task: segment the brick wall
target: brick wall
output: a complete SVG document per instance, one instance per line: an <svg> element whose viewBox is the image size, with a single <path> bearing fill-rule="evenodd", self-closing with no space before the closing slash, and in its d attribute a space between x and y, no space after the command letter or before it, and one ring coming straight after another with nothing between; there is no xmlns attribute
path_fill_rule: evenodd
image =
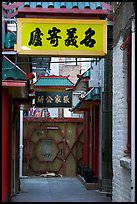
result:
<svg viewBox="0 0 137 204"><path fill-rule="evenodd" d="M77 74L80 74L80 66L68 65L63 65L65 64L61 65L60 64L59 71L59 75L65 76L69 75L69 79L75 84L78 79Z"/></svg>
<svg viewBox="0 0 137 204"><path fill-rule="evenodd" d="M120 46L123 42L122 37L113 51L113 125L112 123L113 131L112 135L113 141L112 139L113 148L112 146L113 172L113 180L112 187L113 185L112 193L112 197L114 202L127 202L125 201L129 202L130 200L131 179L130 174L130 170L127 169L120 166L120 159L123 158L127 143L127 64L125 54L124 52L120 50Z"/></svg>
<svg viewBox="0 0 137 204"><path fill-rule="evenodd" d="M120 159L125 158L124 151L127 145L127 119L127 48L123 52L120 48L127 35L128 35L131 29L130 17L132 12L131 5L132 2L123 2L114 14L113 38L114 42L113 43L113 110L112 114L113 118L112 129L112 160L113 170L112 193L112 202L131 202L131 170L127 168L120 165Z"/></svg>

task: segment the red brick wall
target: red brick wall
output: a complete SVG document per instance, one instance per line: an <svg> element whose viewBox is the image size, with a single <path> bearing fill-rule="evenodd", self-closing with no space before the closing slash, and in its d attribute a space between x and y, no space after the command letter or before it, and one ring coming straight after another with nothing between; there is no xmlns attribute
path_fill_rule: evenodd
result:
<svg viewBox="0 0 137 204"><path fill-rule="evenodd" d="M66 65L62 64L64 65L61 64L59 67L59 75L66 76L70 75L69 76L69 79L75 84L78 79L77 76L77 74L80 74L80 66L74 65Z"/></svg>

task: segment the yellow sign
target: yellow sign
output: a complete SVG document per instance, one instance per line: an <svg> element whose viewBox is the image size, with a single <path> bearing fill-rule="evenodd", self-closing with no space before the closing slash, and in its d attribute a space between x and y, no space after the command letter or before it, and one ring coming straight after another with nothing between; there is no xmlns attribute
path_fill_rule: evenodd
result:
<svg viewBox="0 0 137 204"><path fill-rule="evenodd" d="M90 20L84 19L86 20L76 19L45 19L19 18L18 21L17 42L16 49L19 54L36 55L59 56L65 56L86 57L90 57L105 56L107 53L107 20Z"/></svg>

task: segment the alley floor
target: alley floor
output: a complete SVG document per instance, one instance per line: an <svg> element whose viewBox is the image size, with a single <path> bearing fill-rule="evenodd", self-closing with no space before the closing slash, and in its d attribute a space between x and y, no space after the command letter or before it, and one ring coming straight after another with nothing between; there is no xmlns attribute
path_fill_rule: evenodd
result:
<svg viewBox="0 0 137 204"><path fill-rule="evenodd" d="M87 190L77 177L54 177L50 178L36 177L24 177L26 178L21 178L21 188L20 193L12 197L12 202L112 202L109 196L108 198L105 193L102 193L97 190Z"/></svg>

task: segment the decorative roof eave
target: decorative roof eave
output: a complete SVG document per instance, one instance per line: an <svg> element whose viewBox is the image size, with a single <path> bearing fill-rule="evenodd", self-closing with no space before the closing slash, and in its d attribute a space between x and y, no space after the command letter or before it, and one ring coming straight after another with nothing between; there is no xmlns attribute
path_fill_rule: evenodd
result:
<svg viewBox="0 0 137 204"><path fill-rule="evenodd" d="M81 100L79 104L79 102L75 105L77 106L75 106L71 109L69 110L72 112L80 112L83 111L81 112L85 111L89 111L89 109L95 106L100 105L100 100L94 100L96 101L92 100L88 100L88 101L83 100L82 102Z"/></svg>
<svg viewBox="0 0 137 204"><path fill-rule="evenodd" d="M58 2L60 5L60 9L58 4L57 7L55 7L54 2L33 2L34 3L34 7L30 7L30 3L32 2L10 2L12 4L5 4L5 2L2 2L3 16L6 18L12 18L16 16L19 17L18 13L19 14L25 14L32 17L36 14L40 16L41 16L41 10L44 15L48 15L49 16L54 14L54 17L61 16L61 14L66 14L70 16L70 13L74 15L72 16L80 16L82 15L84 17L88 17L104 19L107 17L108 19L112 21L113 19L112 14L111 16L110 11L112 11L112 7L109 3L103 2L93 2L91 3L93 4L97 4L95 5L94 5L94 9L92 9L92 5L89 5L91 2L85 2L82 8L78 5L76 4L80 2L73 2L71 6L67 7L66 8L66 3L68 2ZM42 7L43 6L42 3L47 4ZM46 10L44 11L43 9L47 9ZM44 12L46 11L46 13L44 14Z"/></svg>
<svg viewBox="0 0 137 204"><path fill-rule="evenodd" d="M35 77L33 73L29 73L27 74L19 67L9 59L5 56L3 56L3 59L8 62L2 69L2 72L4 73L4 69L9 68L9 72L5 73L7 77L4 76L2 82L2 87L4 87L8 88L9 92L11 93L13 98L24 99L24 98L28 100L29 99L30 101L30 84L27 82ZM14 67L15 70L17 70L17 72L10 71L10 66ZM11 70L13 70L12 67Z"/></svg>
<svg viewBox="0 0 137 204"><path fill-rule="evenodd" d="M52 89L50 90L56 89L56 90L60 89L66 91L67 88L67 91L72 91L74 87L72 86L34 86L35 91L36 90L40 90L45 89L43 90L49 89L47 90Z"/></svg>
<svg viewBox="0 0 137 204"><path fill-rule="evenodd" d="M3 59L5 59L7 61L17 69L22 75L23 76L24 76L27 81L28 81L34 78L36 76L32 73L27 73L25 72L13 62L7 57L4 55L3 54Z"/></svg>
<svg viewBox="0 0 137 204"><path fill-rule="evenodd" d="M92 89L86 94L85 95L82 99L82 97L78 98L81 100L71 109L69 110L72 112L87 111L91 108L100 104L100 95L99 88L94 88Z"/></svg>
<svg viewBox="0 0 137 204"><path fill-rule="evenodd" d="M84 83L88 83L88 82L90 78L90 68L82 74L81 75L79 74L77 75L78 79L76 83L75 84L75 90L77 86L78 87L79 84Z"/></svg>
<svg viewBox="0 0 137 204"><path fill-rule="evenodd" d="M23 5L25 3L23 2L15 2L9 5L7 5L2 2L2 6L5 10L14 9L19 7Z"/></svg>
<svg viewBox="0 0 137 204"><path fill-rule="evenodd" d="M95 87L95 88L90 89L83 97L80 97L80 100L85 101L90 101L95 100L93 101L98 100L100 101L101 97L100 99L100 88Z"/></svg>
<svg viewBox="0 0 137 204"><path fill-rule="evenodd" d="M2 57L6 60L18 69L22 74L26 75L26 72L25 72L13 62L7 57L5 55Z"/></svg>
<svg viewBox="0 0 137 204"><path fill-rule="evenodd" d="M75 88L80 82L84 82L84 83L89 81L90 77L85 77L83 78L79 78L75 85Z"/></svg>
<svg viewBox="0 0 137 204"><path fill-rule="evenodd" d="M37 89L46 89L46 88L50 89L48 88L53 89L53 88L56 89L62 89L66 91L66 89L72 89L74 88L74 84L68 77L70 76L63 76L51 75L49 76L43 76L39 77L35 83L34 84L34 88ZM50 84L51 80L57 80L55 79L63 80L61 79L65 79L65 83L64 81L59 84L61 82L57 81L57 82L55 81L51 83ZM41 82L43 80L43 79L48 80L50 80L48 84L47 82L45 83L46 82ZM42 83L40 85L40 82ZM45 84L42 84L43 83Z"/></svg>
<svg viewBox="0 0 137 204"><path fill-rule="evenodd" d="M24 5L26 5L25 2L12 2L12 4L8 4L8 5L2 2L2 7L6 10L13 9L17 8L16 9L21 6ZM97 2L95 3L100 3L96 5L96 9L101 7L105 7L104 8L111 11L112 10L112 6L110 4L103 2ZM49 6L53 6L53 4L52 4L53 2L47 2L47 5L45 6L48 6L49 9ZM43 2L34 2L37 3L36 6L36 7L39 6L41 7L42 6L41 3ZM66 6L65 3L67 2L60 2L63 4L59 5L62 7L59 8L63 8L62 6ZM74 2L74 4L72 6L74 6L75 3L75 6L76 6L78 2ZM28 3L30 2L27 2L27 5L29 5ZM86 3L85 6L87 6ZM65 8L67 7L63 7ZM71 7L73 8L75 7L73 7Z"/></svg>
<svg viewBox="0 0 137 204"><path fill-rule="evenodd" d="M7 5L2 2L3 14L4 17L6 18L10 18L15 17L18 13L18 7L22 6L24 3L25 2L14 2L13 4L9 5ZM14 10L14 12L9 12L11 13L4 12L9 10Z"/></svg>
<svg viewBox="0 0 137 204"><path fill-rule="evenodd" d="M97 10L88 9L84 8L86 9L71 8L73 9L63 8L33 8L24 7L22 8L18 8L18 14L32 15L52 15L50 16L54 17L53 14L55 15L59 15L62 16L62 14L66 16L68 15L71 16L69 15L78 16L89 17L105 19L109 13L108 14L108 10L96 9Z"/></svg>

